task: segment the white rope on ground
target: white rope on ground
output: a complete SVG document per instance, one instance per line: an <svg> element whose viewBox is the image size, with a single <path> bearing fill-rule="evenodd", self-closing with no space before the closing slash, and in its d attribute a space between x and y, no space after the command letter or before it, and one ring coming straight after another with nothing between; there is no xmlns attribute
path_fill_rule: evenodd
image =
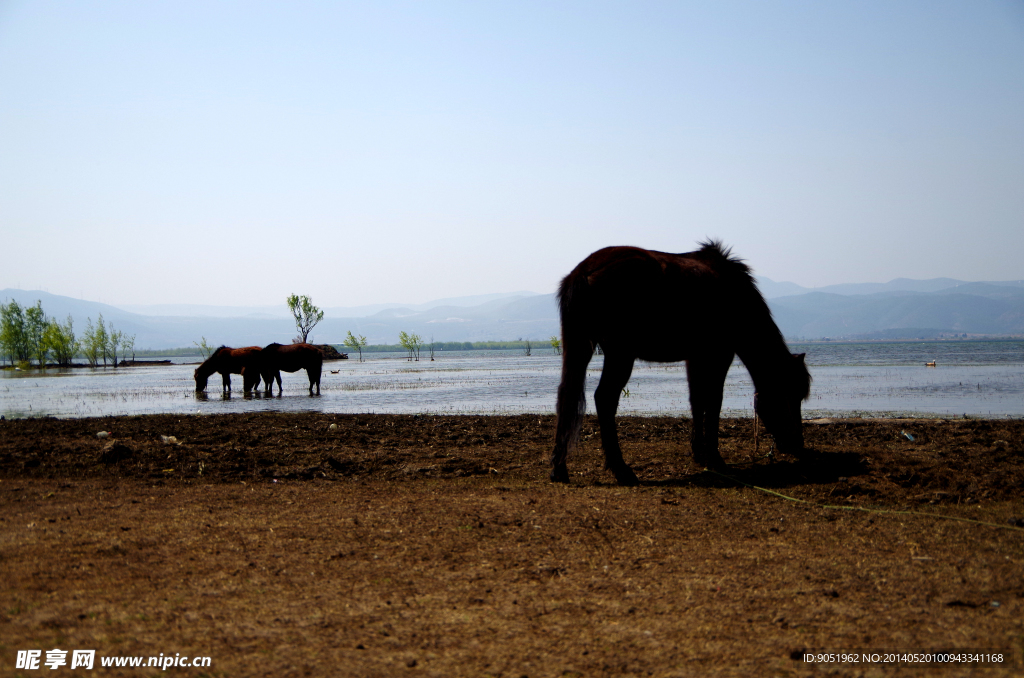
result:
<svg viewBox="0 0 1024 678"><path fill-rule="evenodd" d="M922 516L934 518L952 520L982 525L999 529L1006 529L1020 532L1024 532L1024 528L1013 525L1004 525L973 519L928 512L892 510L884 509L876 509L864 507L821 504L806 500L789 496L764 488L749 484L727 475L709 469L708 472L749 488L753 489L791 501L808 505L812 507L826 509L857 511L880 514Z"/></svg>

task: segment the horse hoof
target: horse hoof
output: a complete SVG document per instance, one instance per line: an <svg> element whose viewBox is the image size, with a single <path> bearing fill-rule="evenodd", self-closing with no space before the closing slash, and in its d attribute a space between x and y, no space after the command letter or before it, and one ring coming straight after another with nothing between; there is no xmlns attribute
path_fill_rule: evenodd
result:
<svg viewBox="0 0 1024 678"><path fill-rule="evenodd" d="M561 468L556 468L551 471L549 478L551 482L562 483L569 483L569 476L566 466Z"/></svg>
<svg viewBox="0 0 1024 678"><path fill-rule="evenodd" d="M618 484L622 486L635 486L639 484L639 479L629 466L623 466L622 468L616 469L611 469L616 478Z"/></svg>
<svg viewBox="0 0 1024 678"><path fill-rule="evenodd" d="M723 472L727 470L727 466L723 459L719 456L715 458L710 457L706 458L694 458L698 465L703 465L706 469L719 472Z"/></svg>
<svg viewBox="0 0 1024 678"><path fill-rule="evenodd" d="M804 448L800 450L791 452L800 462L815 463L821 460L821 453L815 449L809 448Z"/></svg>

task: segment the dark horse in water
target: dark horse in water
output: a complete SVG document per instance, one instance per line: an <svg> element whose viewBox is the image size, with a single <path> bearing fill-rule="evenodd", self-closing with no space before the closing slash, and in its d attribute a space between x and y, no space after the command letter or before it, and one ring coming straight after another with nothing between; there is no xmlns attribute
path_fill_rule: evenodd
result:
<svg viewBox="0 0 1024 678"><path fill-rule="evenodd" d="M798 455L804 450L800 403L808 397L811 379L802 354L791 355L747 266L715 240L695 252L672 254L631 247L610 247L594 252L562 280L559 292L563 357L562 375L557 398L557 425L550 480L568 483L567 455L577 441L586 405L584 388L587 367L598 344L604 352L604 365L595 398L606 465L621 485L637 484L637 477L621 455L615 420L619 398L630 377L635 359L654 362L686 361L693 421L691 444L695 460L711 468L725 467L718 450L718 430L725 376L736 354L743 361L755 385L755 409L783 452Z"/></svg>
<svg viewBox="0 0 1024 678"><path fill-rule="evenodd" d="M231 389L230 382L230 374L243 374L243 390L247 392L258 387L260 380L258 368L245 372L243 368L259 365L261 347L253 346L235 349L225 346L221 346L212 353L208 359L197 368L194 373L197 392L205 391L209 376L216 372L222 373L222 391L229 393Z"/></svg>
<svg viewBox="0 0 1024 678"><path fill-rule="evenodd" d="M273 393L273 383L276 378L279 394L283 390L280 371L295 372L301 369L305 369L309 380L309 391L312 396L315 385L317 395L319 395L323 356L319 349L312 345L304 343L299 343L287 345L272 343L262 349L259 370L265 384L265 393L269 395Z"/></svg>

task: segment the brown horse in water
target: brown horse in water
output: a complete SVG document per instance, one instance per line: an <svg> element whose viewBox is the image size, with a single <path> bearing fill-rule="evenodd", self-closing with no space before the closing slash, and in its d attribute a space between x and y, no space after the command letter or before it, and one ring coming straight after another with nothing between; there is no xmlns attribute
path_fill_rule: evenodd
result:
<svg viewBox="0 0 1024 678"><path fill-rule="evenodd" d="M205 391L209 376L216 372L222 373L222 392L229 393L231 389L230 382L230 374L241 374L243 378L243 388L246 393L259 386L260 378L258 368L245 373L244 368L251 366L258 366L261 347L253 346L235 349L225 346L221 346L212 353L208 359L197 368L194 373L197 392Z"/></svg>
<svg viewBox="0 0 1024 678"><path fill-rule="evenodd" d="M265 383L265 393L269 395L273 393L273 383L276 378L279 393L283 391L280 371L295 372L301 369L305 369L309 380L309 389L311 396L315 385L317 395L320 395L320 384L323 356L319 349L312 345L304 343L299 343L287 345L272 343L263 348L260 359L259 371Z"/></svg>
<svg viewBox="0 0 1024 678"><path fill-rule="evenodd" d="M635 360L666 362L686 361L693 422L691 445L694 458L712 469L725 467L718 450L718 428L726 373L737 354L751 375L757 393L755 409L783 452L799 455L804 450L800 403L808 397L811 379L802 355L791 354L748 268L718 242L713 241L690 253L672 254L631 247L611 247L594 252L562 280L559 292L563 356L562 376L557 399L557 424L550 479L557 482L569 482L566 460L570 449L576 444L586 406L584 387L587 367L597 345L604 351L604 367L594 396L607 467L622 485L637 484L637 476L623 460L614 420L619 398L631 375Z"/></svg>

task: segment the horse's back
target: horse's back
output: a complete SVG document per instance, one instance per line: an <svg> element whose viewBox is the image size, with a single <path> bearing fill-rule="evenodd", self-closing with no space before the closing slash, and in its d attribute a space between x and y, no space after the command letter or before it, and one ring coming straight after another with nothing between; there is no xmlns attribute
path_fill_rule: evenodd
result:
<svg viewBox="0 0 1024 678"><path fill-rule="evenodd" d="M738 309L731 301L732 273L728 266L729 258L718 249L676 254L627 246L617 246L598 250L583 260L563 282L561 290L563 335L568 331L581 330L606 351L620 351L641 359L658 362L680 361L719 344Z"/></svg>
<svg viewBox="0 0 1024 678"><path fill-rule="evenodd" d="M649 286L653 284L669 285L719 277L722 272L719 265L721 257L708 256L705 250L682 253L671 253L630 246L614 246L597 250L582 261L570 275L585 274L591 284L640 285Z"/></svg>
<svg viewBox="0 0 1024 678"><path fill-rule="evenodd" d="M314 346L304 343L284 345L274 343L263 348L262 357L264 365L277 370L282 370L286 372L293 372L303 369L313 369L320 371L323 359L321 352Z"/></svg>
<svg viewBox="0 0 1024 678"><path fill-rule="evenodd" d="M255 346L238 348L222 347L218 351L218 362L219 366L218 371L230 373L235 373L240 374L243 368L258 365L261 351L261 347Z"/></svg>

